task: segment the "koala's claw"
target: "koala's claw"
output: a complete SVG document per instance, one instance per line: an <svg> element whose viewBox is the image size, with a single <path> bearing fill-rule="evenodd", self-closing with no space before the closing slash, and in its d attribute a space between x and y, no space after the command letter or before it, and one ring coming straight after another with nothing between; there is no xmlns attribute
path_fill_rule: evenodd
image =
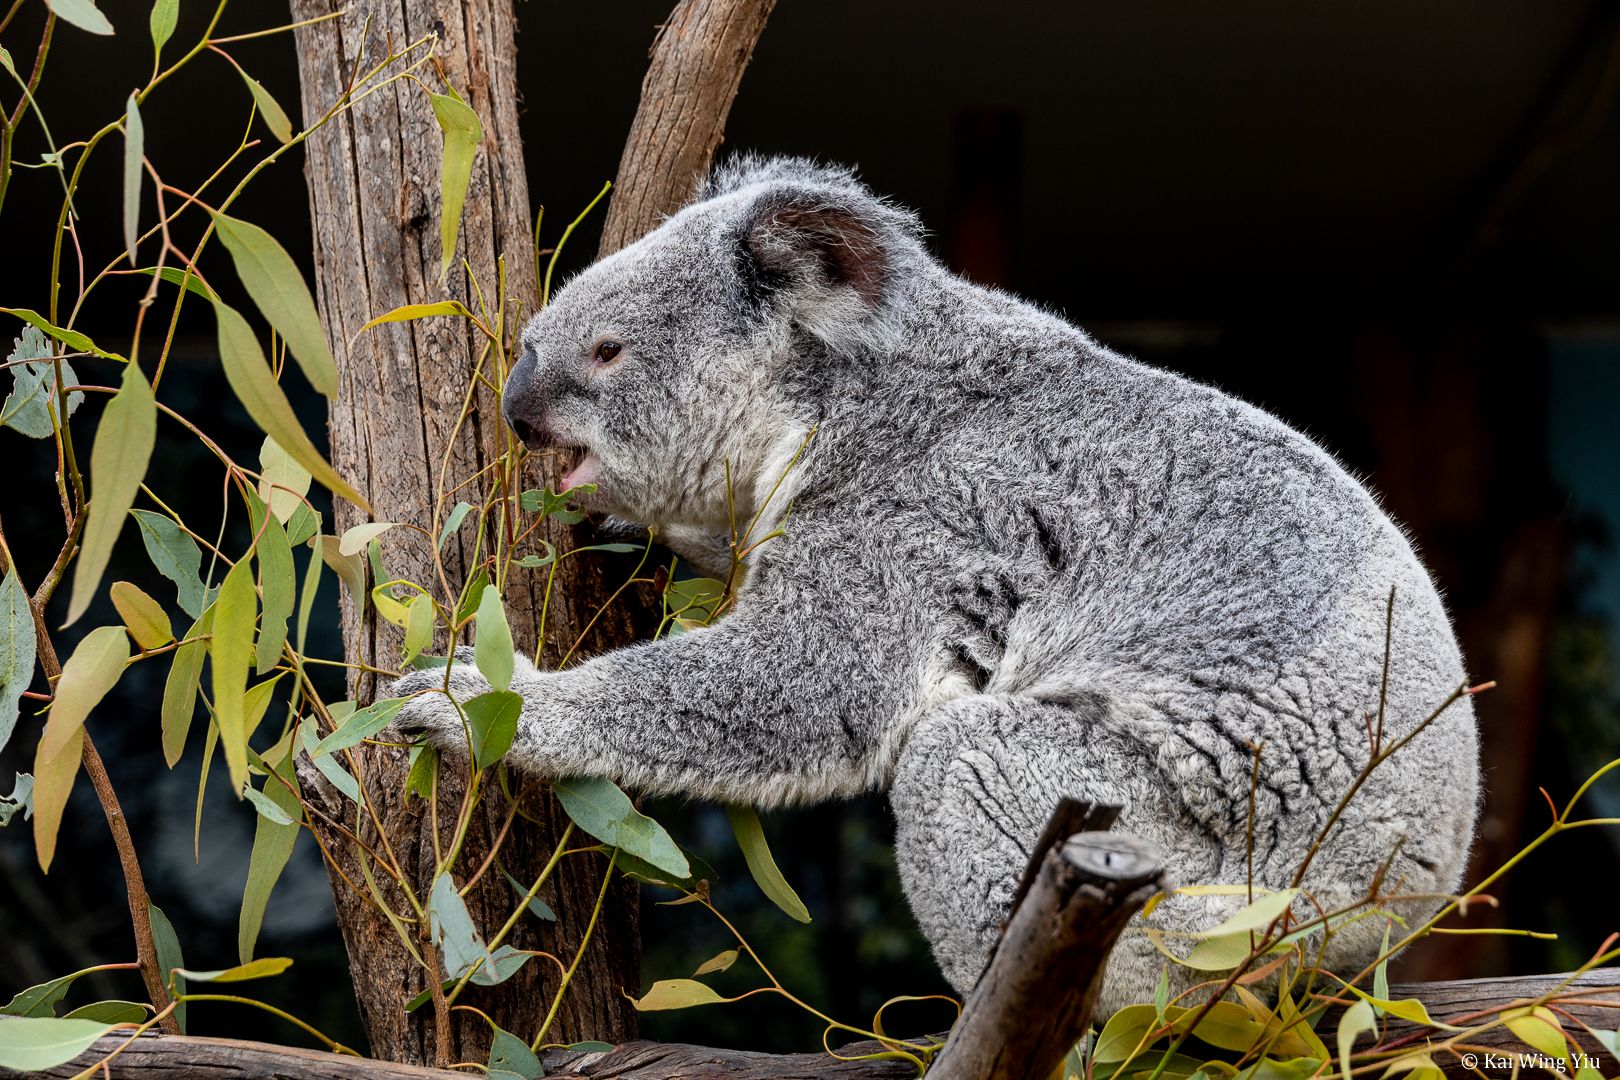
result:
<svg viewBox="0 0 1620 1080"><path fill-rule="evenodd" d="M451 698L458 702L464 702L492 689L474 665L473 649L464 646L456 648L455 661L449 673L449 698L445 693L445 668L437 667L414 670L393 681L387 688L386 697L408 699L394 719L393 726L409 740L425 739L442 750L466 750L466 736L462 718Z"/></svg>

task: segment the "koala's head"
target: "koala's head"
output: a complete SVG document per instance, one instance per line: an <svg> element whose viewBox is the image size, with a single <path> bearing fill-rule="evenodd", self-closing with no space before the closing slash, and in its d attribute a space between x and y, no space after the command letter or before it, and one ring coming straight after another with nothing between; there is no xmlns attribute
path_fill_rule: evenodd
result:
<svg viewBox="0 0 1620 1080"><path fill-rule="evenodd" d="M554 448L570 456L566 485L596 484L599 491L584 504L641 522L723 528L727 518L726 471L729 464L738 515L747 511L760 472L784 442L801 439L814 404L795 399L796 367L880 348L893 321L895 285L907 264L922 256L913 218L876 198L848 174L799 160L747 158L716 173L698 199L641 240L580 273L524 328L520 357L504 389L507 422L532 449Z"/></svg>

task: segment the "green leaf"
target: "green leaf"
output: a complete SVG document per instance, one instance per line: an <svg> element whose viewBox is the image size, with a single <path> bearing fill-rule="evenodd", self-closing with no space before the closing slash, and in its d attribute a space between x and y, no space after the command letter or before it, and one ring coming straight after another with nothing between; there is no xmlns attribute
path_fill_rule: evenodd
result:
<svg viewBox="0 0 1620 1080"><path fill-rule="evenodd" d="M463 707L471 734L473 756L476 766L481 769L495 765L509 750L515 737L523 702L521 696L510 691L497 690L476 696L464 703Z"/></svg>
<svg viewBox="0 0 1620 1080"><path fill-rule="evenodd" d="M295 793L298 787L292 757L288 755L276 769L276 774L286 780L287 785L273 777L267 778L263 793L258 795L280 812L284 820L278 821L262 811L256 818L255 833L239 917L238 948L240 961L245 965L251 960L271 893L289 860L299 833L302 810Z"/></svg>
<svg viewBox="0 0 1620 1080"><path fill-rule="evenodd" d="M1130 1005L1113 1014L1103 1026L1092 1054L1092 1061L1102 1064L1126 1061L1130 1054L1137 1049L1146 1035L1156 1027L1156 1011L1154 1005Z"/></svg>
<svg viewBox="0 0 1620 1080"><path fill-rule="evenodd" d="M489 960L479 966L470 977L471 983L487 986L497 985L509 979L528 962L534 953L516 949L509 945L501 945L489 954Z"/></svg>
<svg viewBox="0 0 1620 1080"><path fill-rule="evenodd" d="M1376 1015L1371 1005L1366 1000L1356 1000L1341 1016L1337 1029L1337 1046L1342 1078L1350 1080L1351 1076L1350 1053L1356 1037L1362 1033L1376 1030Z"/></svg>
<svg viewBox="0 0 1620 1080"><path fill-rule="evenodd" d="M214 220L219 237L231 255L239 278L266 320L281 335L311 385L324 396L332 397L338 389L337 369L317 314L315 303L294 260L270 234L257 225L215 211Z"/></svg>
<svg viewBox="0 0 1620 1080"><path fill-rule="evenodd" d="M344 532L339 543L338 552L344 556L356 556L366 550L369 542L394 527L398 523L390 522L370 522L353 526Z"/></svg>
<svg viewBox="0 0 1620 1080"><path fill-rule="evenodd" d="M91 972L85 970L32 986L16 994L9 1003L0 1007L0 1015L22 1017L54 1017L56 1006L65 996L74 981Z"/></svg>
<svg viewBox="0 0 1620 1080"><path fill-rule="evenodd" d="M1240 1072L1234 1080L1307 1080L1319 1072L1323 1063L1322 1058L1298 1057L1286 1060L1279 1060L1267 1056Z"/></svg>
<svg viewBox="0 0 1620 1080"><path fill-rule="evenodd" d="M408 698L382 699L363 709L358 710L342 720L336 729L321 739L312 754L329 754L358 745L389 724Z"/></svg>
<svg viewBox="0 0 1620 1080"><path fill-rule="evenodd" d="M26 1073L46 1070L73 1060L84 1052L111 1028L110 1024L85 1019L29 1018L14 1018L0 1024L0 1067Z"/></svg>
<svg viewBox="0 0 1620 1080"><path fill-rule="evenodd" d="M557 922L557 914L542 900L537 896L528 900L527 908L531 914L545 921ZM517 896L521 900L528 896L528 889L515 879L505 868L501 866L501 872Z"/></svg>
<svg viewBox="0 0 1620 1080"><path fill-rule="evenodd" d="M192 721L200 685L202 666L207 653L208 641L194 640L211 633L214 609L210 606L197 620L186 634L186 641L176 649L165 686L161 709L161 728L164 757L169 767L173 768L181 758Z"/></svg>
<svg viewBox="0 0 1620 1080"><path fill-rule="evenodd" d="M471 504L464 502L458 502L447 517L438 539L437 545L441 550L449 538L458 530L472 508Z"/></svg>
<svg viewBox="0 0 1620 1080"><path fill-rule="evenodd" d="M1416 998L1396 1000L1376 998L1354 986L1346 986L1350 991L1373 1006L1379 1011L1423 1026L1451 1030L1461 1030L1432 1019L1422 1001Z"/></svg>
<svg viewBox="0 0 1620 1080"><path fill-rule="evenodd" d="M456 95L429 93L433 112L443 134L441 170L441 257L439 279L443 280L453 260L462 213L478 147L483 138L483 129L477 114Z"/></svg>
<svg viewBox="0 0 1620 1080"><path fill-rule="evenodd" d="M292 125L287 115L276 100L260 83L238 67L237 71L246 84L261 116L272 135L280 142L284 144L291 142L293 132Z"/></svg>
<svg viewBox="0 0 1620 1080"><path fill-rule="evenodd" d="M497 1026L494 1030L494 1036L487 1068L490 1080L532 1080L544 1076L544 1071L539 1060L524 1041Z"/></svg>
<svg viewBox="0 0 1620 1080"><path fill-rule="evenodd" d="M294 824L292 817L266 795L255 788L250 783L242 789L241 795L251 803L260 817L276 825L285 826Z"/></svg>
<svg viewBox="0 0 1620 1080"><path fill-rule="evenodd" d="M1563 1062L1567 1059L1568 1045L1562 1026L1556 1014L1544 1007L1526 1007L1502 1012L1503 1023L1520 1040L1541 1053Z"/></svg>
<svg viewBox="0 0 1620 1080"><path fill-rule="evenodd" d="M155 0L149 18L150 33L154 46L154 56L159 59L164 46L171 38L177 25L179 0Z"/></svg>
<svg viewBox="0 0 1620 1080"><path fill-rule="evenodd" d="M480 609L484 592L487 588L489 581L487 569L480 565L470 578L464 583L462 592L457 604L455 614L455 622L458 627Z"/></svg>
<svg viewBox="0 0 1620 1080"><path fill-rule="evenodd" d="M247 981L279 975L292 965L292 959L283 957L257 959L226 969L206 971L194 971L181 969L177 972L190 982L210 982L221 983Z"/></svg>
<svg viewBox="0 0 1620 1080"><path fill-rule="evenodd" d="M160 279L171 284L182 287L187 291L213 303L218 297L195 274L189 274L182 268L166 266L159 269L151 267L137 268L134 272L149 276L157 273Z"/></svg>
<svg viewBox="0 0 1620 1080"><path fill-rule="evenodd" d="M105 358L123 361L123 356L102 350L87 336L80 332L66 329L55 325L32 309L0 307L0 312L13 315L29 323L50 337L61 342L74 352L84 352Z"/></svg>
<svg viewBox="0 0 1620 1080"><path fill-rule="evenodd" d="M410 755L410 766L406 783L407 796L414 794L424 799L430 799L439 761L438 751L430 745L420 744L412 748Z"/></svg>
<svg viewBox="0 0 1620 1080"><path fill-rule="evenodd" d="M602 778L572 778L557 780L552 786L565 811L580 828L604 843L617 847L667 873L683 879L690 874L690 864L667 832L655 821L638 812L627 795L612 782Z"/></svg>
<svg viewBox="0 0 1620 1080"><path fill-rule="evenodd" d="M452 978L458 978L475 964L487 963L490 958L487 948L472 921L462 898L448 873L441 873L435 880L430 893L429 913L432 942L439 948L446 973Z"/></svg>
<svg viewBox="0 0 1620 1080"><path fill-rule="evenodd" d="M224 303L216 301L214 305L218 329L218 342L223 368L233 391L257 425L328 489L364 509L366 501L338 476L308 438L267 364L256 335L240 314Z"/></svg>
<svg viewBox="0 0 1620 1080"><path fill-rule="evenodd" d="M1246 906L1216 926L1197 933L1197 937L1208 939L1222 938L1235 934L1246 934L1250 931L1262 931L1289 909L1299 889L1284 889L1266 895ZM1246 947L1245 955L1250 951Z"/></svg>
<svg viewBox="0 0 1620 1080"><path fill-rule="evenodd" d="M64 1019L77 1019L90 1020L111 1025L143 1023L152 1013L147 1007L137 1003L119 1000L108 1000L88 1004L76 1008L65 1014Z"/></svg>
<svg viewBox="0 0 1620 1080"><path fill-rule="evenodd" d="M13 567L0 580L0 750L6 748L20 713L21 696L33 682L36 659L36 630L28 597Z"/></svg>
<svg viewBox="0 0 1620 1080"><path fill-rule="evenodd" d="M309 542L319 531L321 523L321 515L311 509L307 504L300 502L293 511L286 524L289 541L295 547Z"/></svg>
<svg viewBox="0 0 1620 1080"><path fill-rule="evenodd" d="M358 332L363 332L381 324L413 320L425 317L440 316L456 316L469 318L473 315L461 302L453 300L432 303L403 305L394 309L365 323Z"/></svg>
<svg viewBox="0 0 1620 1080"><path fill-rule="evenodd" d="M634 1002L634 1007L640 1012L676 1010L701 1005L726 1003L731 1000L723 997L706 984L690 979L669 979L656 981L645 995Z"/></svg>
<svg viewBox="0 0 1620 1080"><path fill-rule="evenodd" d="M74 728L61 752L48 756L44 752L44 740L37 747L33 771L34 783L34 835L37 858L43 871L48 871L53 858L63 813L82 759L84 733L82 724Z"/></svg>
<svg viewBox="0 0 1620 1080"><path fill-rule="evenodd" d="M474 646L474 657L477 668L494 689L503 691L509 689L515 668L514 644L499 591L491 586L483 590L477 610L477 628Z"/></svg>
<svg viewBox="0 0 1620 1080"><path fill-rule="evenodd" d="M185 990L184 979L175 973L185 966L180 944L172 924L160 908L148 902L148 913L159 970L163 973L165 985L169 987L172 994L183 994ZM186 1031L187 1003L181 1002L176 1005L173 1015L182 1034Z"/></svg>
<svg viewBox="0 0 1620 1080"><path fill-rule="evenodd" d="M367 592L365 586L365 561L357 555L344 556L340 551L340 540L335 536L321 535L318 539L320 556L323 562L335 572L348 590L359 614L364 614Z"/></svg>
<svg viewBox="0 0 1620 1080"><path fill-rule="evenodd" d="M245 694L253 647L257 597L254 588L250 561L245 555L230 570L221 586L215 605L211 643L213 703L221 746L230 774L232 790L240 792L248 777Z"/></svg>
<svg viewBox="0 0 1620 1080"><path fill-rule="evenodd" d="M207 592L200 577L201 551L194 539L169 517L148 511L136 509L129 511L137 522L148 557L158 571L176 585L179 606L191 617L198 618L208 603Z"/></svg>
<svg viewBox="0 0 1620 1080"><path fill-rule="evenodd" d="M56 429L53 398L57 385L55 364L60 364L63 385L75 385L79 380L67 360L52 361L52 348L43 333L34 326L26 326L6 361L13 378L13 388L0 406L0 427L8 426L28 437L39 439L52 438ZM72 416L84 398L84 392L73 391L68 394L67 415Z"/></svg>
<svg viewBox="0 0 1620 1080"><path fill-rule="evenodd" d="M74 622L85 612L100 582L115 543L149 463L156 436L156 406L152 390L136 363L125 365L120 389L105 409L98 426L91 455L91 501L75 572L66 625Z"/></svg>
<svg viewBox="0 0 1620 1080"><path fill-rule="evenodd" d="M312 477L308 470L290 456L274 439L267 436L262 443L259 454L261 478L258 488L259 497L266 503L277 520L284 525L289 525L294 514L301 510L311 514L304 500L311 486Z"/></svg>
<svg viewBox="0 0 1620 1080"><path fill-rule="evenodd" d="M806 907L781 873L771 854L758 814L752 807L737 805L726 805L726 811L735 835L751 874L763 893L778 907L796 921L807 924L811 922L811 917Z"/></svg>
<svg viewBox="0 0 1620 1080"><path fill-rule="evenodd" d="M359 803L361 796L361 788L355 777L342 767L332 754L315 754L315 749L319 741L318 732L312 720L305 717L299 724L300 745L315 766L329 782L353 802Z"/></svg>
<svg viewBox="0 0 1620 1080"><path fill-rule="evenodd" d="M123 222L126 251L131 268L136 264L141 182L143 167L142 162L144 151L144 128L136 95L132 92L127 99L124 129L123 186Z"/></svg>
<svg viewBox="0 0 1620 1080"><path fill-rule="evenodd" d="M55 687L53 702L40 744L41 754L50 758L61 752L73 736L80 732L89 713L118 681L130 657L129 640L122 626L105 626L93 630L80 642L62 670Z"/></svg>
<svg viewBox="0 0 1620 1080"><path fill-rule="evenodd" d="M109 590L110 599L129 633L143 650L157 649L174 640L171 624L161 605L138 587L127 581L116 581Z"/></svg>
<svg viewBox="0 0 1620 1080"><path fill-rule="evenodd" d="M287 640L287 626L293 612L296 598L296 577L291 547L284 529L255 494L248 492L251 529L256 537L255 552L258 563L262 598L262 613L255 654L257 675L265 675L280 662L282 650Z"/></svg>
<svg viewBox="0 0 1620 1080"><path fill-rule="evenodd" d="M720 953L701 964L693 973L694 977L715 973L724 972L734 965L739 956L739 949L730 949Z"/></svg>
<svg viewBox="0 0 1620 1080"><path fill-rule="evenodd" d="M532 489L522 492L519 497L520 507L527 512L536 513L543 519L550 518L564 524L576 524L584 519L584 512L568 508L568 500L575 491L595 491L595 485L584 485L579 488L571 488L566 492L558 493L549 489Z"/></svg>
<svg viewBox="0 0 1620 1080"><path fill-rule="evenodd" d="M419 594L407 603L407 619L402 651L402 665L409 665L432 641L435 625L435 609L431 597Z"/></svg>
<svg viewBox="0 0 1620 1080"><path fill-rule="evenodd" d="M109 36L114 33L113 27L92 0L47 0L47 5L59 18L92 34Z"/></svg>

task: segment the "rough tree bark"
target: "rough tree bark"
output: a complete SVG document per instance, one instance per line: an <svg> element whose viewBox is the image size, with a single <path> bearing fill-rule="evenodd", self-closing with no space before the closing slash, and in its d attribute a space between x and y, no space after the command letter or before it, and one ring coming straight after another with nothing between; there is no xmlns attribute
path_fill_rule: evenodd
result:
<svg viewBox="0 0 1620 1080"><path fill-rule="evenodd" d="M420 85L401 79L371 95L309 139L307 157L319 302L342 380L330 412L331 460L371 504L377 520L428 523L438 492L476 474L501 452L501 424L492 394L481 388L470 424L454 430L479 343L460 320L432 319L385 325L355 336L367 319L403 304L457 297L477 310L471 287L458 264L444 287L438 286L440 133ZM313 120L339 97L362 54L373 62L395 47L437 33L436 55L445 77L481 117L485 129L461 224L459 249L492 305L499 258L505 256L509 325L533 312L535 295L529 198L519 135L513 0L392 0L358 6L297 33L304 115ZM403 1004L427 985L387 922L335 874L334 891L361 1014L375 1057L418 1063L486 1059L491 1032L473 1012L454 1012L447 1046L441 1044L431 1007L407 1016ZM634 1032L634 1013L621 991L637 984L638 937L634 889L626 885L606 910L549 1037L623 1039ZM435 866L423 802L404 798L405 752L371 747L363 756L365 782L400 861L424 898ZM524 919L512 944L571 959L591 914L604 864L592 857L565 858L543 896L559 917L552 927ZM472 989L463 997L512 1031L533 1032L557 984L557 966L537 959L499 988ZM607 591L598 561L578 559L563 564L551 605L549 659L574 639ZM501 862L519 880L534 880L567 820L552 798L536 792L527 808L539 822L517 826L501 847ZM344 648L349 661L391 669L398 656L398 636L343 597ZM516 569L506 599L517 648L533 650L544 576ZM398 529L385 544L391 574L424 583L437 581L429 541ZM491 872L466 898L476 924L489 929L503 924L515 899L502 874ZM484 799L460 866L476 867L493 843L506 809L498 794ZM354 847L328 827L316 826L350 882L362 882ZM469 540L456 539L445 552L452 588L459 588L471 554ZM592 635L595 648L624 641L629 619L610 614ZM340 0L291 0L293 18L303 20L341 9ZM310 775L305 788L339 819L350 817L328 785ZM334 525L338 533L364 519L353 506L339 504ZM460 790L441 795L441 824L454 821ZM358 700L374 698L378 681L370 676L351 681ZM539 455L530 483L556 483ZM488 491L477 486L454 497L476 503Z"/></svg>
<svg viewBox="0 0 1620 1080"><path fill-rule="evenodd" d="M608 255L632 243L667 215L687 202L710 168L745 69L776 0L680 0L655 40L638 110L620 162L613 200L604 227L599 255Z"/></svg>
<svg viewBox="0 0 1620 1080"><path fill-rule="evenodd" d="M350 339L365 321L398 305L444 298L437 285L439 134L424 94L407 81L373 94L306 144L319 299L343 387L331 406L332 461L371 503L376 520L427 521L440 486L470 477L500 453L501 426L491 393L480 391L472 422L457 435L454 425L478 343L459 323L445 319L386 325ZM503 255L513 322L532 312L529 200L518 129L513 0L387 0L297 32L304 116L318 116L340 93L360 57L384 56L388 47L437 33L440 70L481 116L487 133L473 172L458 250L489 297ZM744 69L774 0L682 0L659 36L604 227L603 254L633 241L686 200L712 159ZM402 1005L426 986L386 921L334 873L334 893L373 1055L401 1062L484 1060L491 1033L475 1014L457 1012L449 1033L436 1031L428 1008L407 1017ZM615 889L548 1038L624 1040L634 1034L635 1014L622 990L637 983L636 888L627 883ZM368 747L364 778L400 860L424 896L434 866L422 803L404 799L405 753ZM512 944L570 957L591 913L602 865L574 857L563 862L544 895L559 917L549 930L525 920ZM555 663L613 586L590 560L569 560L557 576L543 658ZM556 966L536 961L498 988L474 990L464 999L513 1031L530 1030L554 989ZM536 875L566 820L553 799L537 791L528 796L532 825L520 820L501 848L502 862L519 880ZM392 628L361 617L351 597L342 601L345 650L349 660L387 668L398 644ZM515 576L506 598L517 647L533 649L545 579ZM474 919L485 927L503 921L513 899L502 877L492 872L466 897ZM431 550L407 539L389 544L390 572L422 583L434 580ZM632 597L596 624L589 643L593 652L629 641L638 618ZM468 837L464 865L475 865L497 840L503 809L491 798ZM361 881L353 849L328 827L316 826L350 881ZM290 0L295 20L339 11L339 0ZM446 552L452 587L459 587L471 553L459 539ZM306 776L310 796L340 817L341 803L320 777ZM469 279L458 270L449 280L449 293L474 305ZM369 701L378 688L369 675L350 684L355 697ZM362 520L353 506L338 506L338 532ZM555 483L555 473L537 473L535 484ZM441 795L453 815L459 792Z"/></svg>

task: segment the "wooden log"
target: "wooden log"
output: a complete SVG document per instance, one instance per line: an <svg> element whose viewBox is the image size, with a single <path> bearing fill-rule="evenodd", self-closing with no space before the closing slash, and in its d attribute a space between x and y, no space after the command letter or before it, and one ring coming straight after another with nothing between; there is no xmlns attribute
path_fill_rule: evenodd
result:
<svg viewBox="0 0 1620 1080"><path fill-rule="evenodd" d="M623 152L598 254L605 256L629 245L690 199L711 166L742 76L776 0L680 0L655 39L638 109Z"/></svg>
<svg viewBox="0 0 1620 1080"><path fill-rule="evenodd" d="M466 1080L467 1071L430 1069L248 1041L149 1034L137 1040L110 1065L112 1080L240 1080L248 1076L276 1080L361 1080ZM916 1071L904 1061L841 1062L820 1052L779 1055L687 1045L632 1041L608 1051L555 1050L543 1055L548 1076L633 1080L909 1080ZM1391 985L1391 997L1422 999L1433 1017L1443 1022L1540 996L1565 979L1563 974ZM1582 998L1558 1006L1568 1017L1608 1031L1620 1024L1620 967L1592 971L1576 979L1568 989ZM117 1048L127 1036L110 1034L75 1061L31 1075L66 1080ZM1508 1054L1530 1051L1504 1029L1498 1028L1473 1040L1477 1045ZM1581 1031L1575 1036L1583 1052L1597 1056L1600 1075L1620 1076L1620 1063ZM1419 1026L1391 1018L1385 1042L1392 1043L1416 1034ZM1437 1057L1449 1078L1474 1077L1459 1062ZM838 1048L847 1057L882 1049L871 1041ZM1331 1012L1318 1028L1330 1034L1336 1021ZM0 1080L13 1080L24 1075L0 1069ZM1487 1076L1506 1075L1504 1071L1481 1068ZM1565 1029L1575 1033L1577 1027L1566 1018Z"/></svg>

